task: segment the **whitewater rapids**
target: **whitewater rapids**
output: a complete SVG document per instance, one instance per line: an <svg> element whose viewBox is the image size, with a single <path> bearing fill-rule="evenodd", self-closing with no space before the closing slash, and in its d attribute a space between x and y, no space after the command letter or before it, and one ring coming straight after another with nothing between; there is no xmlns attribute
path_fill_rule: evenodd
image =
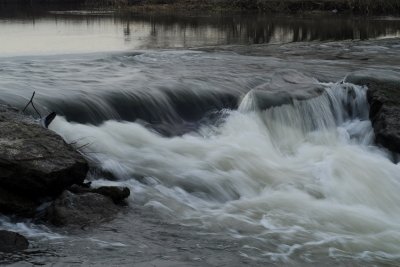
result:
<svg viewBox="0 0 400 267"><path fill-rule="evenodd" d="M324 84L327 90L318 97L264 110L257 106L256 96L252 90L244 96L237 110L225 110L219 113L219 119L185 135L168 138L138 123L109 120L98 126L72 123L59 116L51 125L51 129L63 136L69 142L74 142L101 169L113 174L117 181L108 181L100 174L94 177L94 184L117 184L129 186L132 192L131 201L153 210L168 219L184 225L193 225L204 228L209 233L226 233L242 243L242 256L254 259L262 257L279 262L289 262L296 257L309 261L330 257L337 259L343 258L381 263L392 263L400 260L400 167L393 163L390 153L373 145L374 135L368 116L368 104L366 100L366 88L344 83Z"/></svg>

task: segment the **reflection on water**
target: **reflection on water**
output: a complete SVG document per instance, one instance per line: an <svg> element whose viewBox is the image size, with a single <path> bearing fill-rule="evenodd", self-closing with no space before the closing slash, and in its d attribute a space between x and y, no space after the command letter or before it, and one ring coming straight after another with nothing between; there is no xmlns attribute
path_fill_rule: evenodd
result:
<svg viewBox="0 0 400 267"><path fill-rule="evenodd" d="M248 14L177 15L143 14L134 13L126 14L104 12L64 11L35 12L31 10L27 12L10 12L3 9L0 13L0 48L3 55L68 53L73 52L88 52L153 48L182 48L216 45L237 44L252 44L298 42L299 41L365 39L400 36L400 20L384 18L351 18L334 16L292 17Z"/></svg>

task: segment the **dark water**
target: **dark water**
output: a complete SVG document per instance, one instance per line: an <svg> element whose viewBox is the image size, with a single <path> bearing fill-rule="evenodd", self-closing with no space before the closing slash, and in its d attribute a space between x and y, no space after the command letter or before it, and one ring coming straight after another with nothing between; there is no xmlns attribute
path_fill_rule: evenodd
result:
<svg viewBox="0 0 400 267"><path fill-rule="evenodd" d="M251 14L125 14L101 11L64 11L59 8L44 11L0 7L0 102L22 107L36 90L35 104L43 115L55 109L59 115L50 127L70 142L90 143L85 152L88 159L98 163L98 167L112 173L118 181L110 181L100 175L92 177L94 186L110 184L128 186L132 193L128 206L111 222L90 229L56 228L0 217L0 227L24 233L31 241L31 249L19 255L0 255L0 263L22 266L42 265L57 266L267 266L398 266L399 258L400 228L399 167L391 161L388 152L375 146L365 95L366 87L338 83L351 72L362 71L368 75L395 77L400 73L400 22L399 18L345 17L335 15L298 17Z"/></svg>

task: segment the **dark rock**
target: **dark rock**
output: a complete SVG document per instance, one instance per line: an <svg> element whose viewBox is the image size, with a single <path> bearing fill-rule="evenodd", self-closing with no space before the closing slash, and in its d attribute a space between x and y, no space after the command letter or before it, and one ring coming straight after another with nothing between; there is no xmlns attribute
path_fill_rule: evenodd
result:
<svg viewBox="0 0 400 267"><path fill-rule="evenodd" d="M69 191L75 194L79 194L90 193L93 191L91 190L93 189L89 188L79 185L75 184L73 185L67 189Z"/></svg>
<svg viewBox="0 0 400 267"><path fill-rule="evenodd" d="M82 183L86 176L88 169L88 165L84 158L69 145L65 143L61 137L54 133L42 127L36 122L28 117L15 112L14 110L0 105L0 188L15 196L21 197L35 201L48 197L53 197L58 195L66 188L76 183ZM0 207L0 212L9 212L9 208L3 206L3 208Z"/></svg>
<svg viewBox="0 0 400 267"><path fill-rule="evenodd" d="M392 104L391 95L392 93L397 94L400 93L400 86L395 87L391 87L387 85L369 83L368 86L370 88L367 93L368 101L370 104L370 119L374 128L376 138L376 142L380 144L393 152L400 153L400 100L396 105ZM398 91L394 93L393 89Z"/></svg>
<svg viewBox="0 0 400 267"><path fill-rule="evenodd" d="M376 142L381 145L394 152L400 153L400 73L394 72L376 72L372 73L368 72L358 72L348 76L346 79L347 82L351 82L360 85L364 85L368 87L367 96L370 107L369 116L374 129Z"/></svg>
<svg viewBox="0 0 400 267"><path fill-rule="evenodd" d="M0 188L0 211L4 214L12 214L23 217L30 217L34 216L36 208L36 207L39 203L30 199L11 193L10 193L5 190Z"/></svg>
<svg viewBox="0 0 400 267"><path fill-rule="evenodd" d="M43 123L46 129L47 127L48 129L48 127L55 118L57 114L55 113L57 112L52 112L44 118Z"/></svg>
<svg viewBox="0 0 400 267"><path fill-rule="evenodd" d="M248 93L254 101L251 106L242 108L253 110L255 108L261 110L269 109L269 108L288 104L292 104L296 100L300 101L318 97L325 91L324 86L320 84L320 82L297 71L291 70L282 70L275 73L270 81L264 84L258 86Z"/></svg>
<svg viewBox="0 0 400 267"><path fill-rule="evenodd" d="M21 235L17 233L3 230L0 230L0 252L6 252L4 253L19 251L27 249L29 245L29 243L26 238Z"/></svg>
<svg viewBox="0 0 400 267"><path fill-rule="evenodd" d="M125 200L124 199L128 198L130 194L130 192L129 188L125 187L109 186L101 186L103 187L96 188L91 191L108 197L112 199L116 204L121 203Z"/></svg>
<svg viewBox="0 0 400 267"><path fill-rule="evenodd" d="M100 194L104 196L108 197L113 200L115 204L121 204L124 200L125 199L129 197L130 193L130 192L129 188L125 187L113 186L104 186L97 188L90 188L84 187L80 185L72 185L68 190L73 193L77 194L94 193Z"/></svg>
<svg viewBox="0 0 400 267"><path fill-rule="evenodd" d="M88 225L101 223L113 219L121 208L113 203L111 199L105 196L95 193L75 194L69 191L64 191L62 195L54 201L47 211L47 219L56 226L73 225L82 227Z"/></svg>

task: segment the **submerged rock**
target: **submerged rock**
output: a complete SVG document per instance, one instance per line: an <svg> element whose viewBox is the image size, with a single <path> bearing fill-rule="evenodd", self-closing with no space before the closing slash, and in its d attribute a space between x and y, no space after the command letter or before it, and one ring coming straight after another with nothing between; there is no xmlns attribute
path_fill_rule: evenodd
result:
<svg viewBox="0 0 400 267"><path fill-rule="evenodd" d="M97 188L91 188L79 185L73 185L54 201L47 210L47 220L57 226L73 225L78 226L83 226L96 224L113 219L122 207L115 204L122 204L124 199L130 196L130 191L127 187L105 186Z"/></svg>
<svg viewBox="0 0 400 267"><path fill-rule="evenodd" d="M129 188L125 187L109 186L101 186L103 187L96 188L91 191L108 197L112 199L116 204L121 203L125 200L124 199L128 198L130 194L130 192Z"/></svg>
<svg viewBox="0 0 400 267"><path fill-rule="evenodd" d="M79 184L83 182L86 176L88 169L88 165L85 159L69 145L58 135L42 127L32 119L19 113L14 109L4 106L0 106L0 189L9 196L0 195L0 213L21 213L29 216L32 208L35 204L44 198L58 196L65 189L73 184Z"/></svg>
<svg viewBox="0 0 400 267"><path fill-rule="evenodd" d="M29 244L28 240L23 236L17 233L3 230L0 230L0 252L4 252L6 253L24 250L28 248Z"/></svg>
<svg viewBox="0 0 400 267"><path fill-rule="evenodd" d="M77 194L92 193L96 193L108 197L114 201L114 203L119 204L123 203L124 200L129 197L130 193L130 192L129 188L125 187L115 186L104 186L96 188L91 188L85 187L78 185L72 185L68 190L73 193Z"/></svg>
<svg viewBox="0 0 400 267"><path fill-rule="evenodd" d="M114 218L121 208L113 203L113 202L110 198L100 194L87 192L82 194L75 194L66 190L59 198L54 201L47 211L47 219L53 224L57 226L73 225L82 227L87 225L96 224L110 220Z"/></svg>
<svg viewBox="0 0 400 267"><path fill-rule="evenodd" d="M367 96L370 107L369 116L373 126L375 134L375 138L377 143L394 152L400 153L400 73L388 71L384 72L375 72L373 73L365 71L363 72L357 72L350 75L346 78L346 82L350 82L360 85L364 85L368 87Z"/></svg>

